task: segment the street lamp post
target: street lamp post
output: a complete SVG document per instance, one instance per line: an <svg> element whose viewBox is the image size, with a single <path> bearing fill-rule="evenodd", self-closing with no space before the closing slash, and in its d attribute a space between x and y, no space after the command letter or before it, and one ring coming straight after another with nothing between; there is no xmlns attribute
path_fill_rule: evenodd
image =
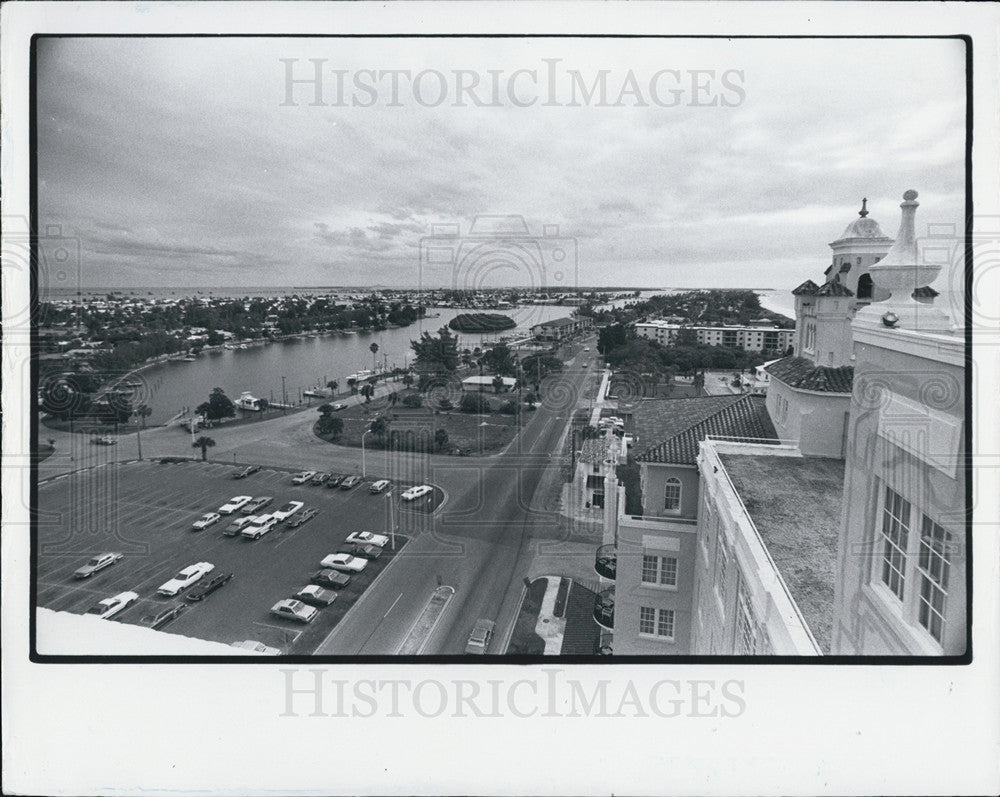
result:
<svg viewBox="0 0 1000 797"><path fill-rule="evenodd" d="M394 507L392 499L392 492L388 491L385 498L389 499L389 506L390 544L393 551L395 550L395 530Z"/></svg>
<svg viewBox="0 0 1000 797"><path fill-rule="evenodd" d="M282 411L285 415L285 406L287 403L287 395L285 385L286 376L281 376L282 384Z"/></svg>
<svg viewBox="0 0 1000 797"><path fill-rule="evenodd" d="M361 438L362 456L362 477L365 478L366 476L366 460L365 441L365 437L373 431L370 428L363 433Z"/></svg>

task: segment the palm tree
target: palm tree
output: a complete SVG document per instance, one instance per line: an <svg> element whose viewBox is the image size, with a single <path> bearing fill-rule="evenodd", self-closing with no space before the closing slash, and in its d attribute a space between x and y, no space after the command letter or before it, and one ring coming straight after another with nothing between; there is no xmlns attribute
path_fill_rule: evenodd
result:
<svg viewBox="0 0 1000 797"><path fill-rule="evenodd" d="M397 402L399 398L397 391L391 391L387 396L387 400L390 407L394 407Z"/></svg>
<svg viewBox="0 0 1000 797"><path fill-rule="evenodd" d="M327 388L331 390L331 394L335 395L339 387L339 383L335 380L330 380L332 381L327 382Z"/></svg>
<svg viewBox="0 0 1000 797"><path fill-rule="evenodd" d="M207 449L215 446L215 440L206 436L200 436L193 442L193 447L200 447L203 461L206 461L207 457Z"/></svg>
<svg viewBox="0 0 1000 797"><path fill-rule="evenodd" d="M369 348L373 355L373 372L377 369L376 355L379 350L379 345L373 341Z"/></svg>
<svg viewBox="0 0 1000 797"><path fill-rule="evenodd" d="M379 440L380 442L384 441L385 436L389 428L389 422L385 417L380 415L372 421L369 427L369 431L375 435Z"/></svg>
<svg viewBox="0 0 1000 797"><path fill-rule="evenodd" d="M141 404L133 410L133 413L141 419L141 428L145 428L145 419L150 415L152 411L150 407L144 404ZM141 444L141 429L137 426L137 434L138 456L140 462L143 458Z"/></svg>

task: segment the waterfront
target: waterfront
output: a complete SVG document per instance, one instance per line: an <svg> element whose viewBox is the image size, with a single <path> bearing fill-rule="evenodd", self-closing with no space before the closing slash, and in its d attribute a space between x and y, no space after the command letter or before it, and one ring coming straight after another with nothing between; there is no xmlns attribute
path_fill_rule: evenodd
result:
<svg viewBox="0 0 1000 797"><path fill-rule="evenodd" d="M170 361L147 367L132 378L140 384L135 402L149 405L153 412L146 422L153 425L166 423L185 407L194 407L206 400L212 388L221 387L234 401L244 390L269 400L282 401L282 383L289 403L298 403L302 392L335 379L344 391L347 375L373 366L372 343L378 344L377 365L381 367L405 367L413 357L410 342L426 331L433 334L457 315L468 310L449 308L431 308L428 313L440 315L423 319L407 327L350 333L332 333L234 349L217 348L204 352L192 362ZM517 322L517 328L504 331L505 336L525 337L533 324L571 314L573 308L550 305L525 305L504 312ZM473 349L499 337L492 334L459 334L459 347Z"/></svg>

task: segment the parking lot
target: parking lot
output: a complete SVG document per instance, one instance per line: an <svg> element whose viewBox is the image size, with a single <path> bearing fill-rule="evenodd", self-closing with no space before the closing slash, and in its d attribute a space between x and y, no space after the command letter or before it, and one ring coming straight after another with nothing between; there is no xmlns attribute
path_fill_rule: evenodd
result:
<svg viewBox="0 0 1000 797"><path fill-rule="evenodd" d="M433 511L442 501L441 491L411 504L399 502L399 493L410 484L393 484L391 498L368 491L376 473L351 490L292 484L292 471L265 468L241 480L231 478L242 466L215 463L146 461L92 468L39 485L37 605L82 614L99 601L125 591L137 592L140 599L112 620L140 625L142 618L175 603L187 604L184 612L160 629L165 632L227 643L252 639L290 654L309 654L321 643L370 584L405 550L406 541L428 529ZM281 599L293 597L320 568L320 559L342 548L349 533L363 530L389 536L390 521L395 521L395 550L390 544L341 590L333 604L321 609L312 623L303 624L270 615L270 608ZM239 511L200 531L192 531L192 523L206 512L213 512L235 495L272 496L274 501L262 512L272 512L291 500L319 510L317 515L295 530L282 523L257 541L222 534ZM206 561L216 566L209 576L232 572L232 580L199 602L186 601L186 591L171 599L157 595L157 588L184 567ZM124 559L86 579L74 579L73 572L93 556L110 550L124 553Z"/></svg>

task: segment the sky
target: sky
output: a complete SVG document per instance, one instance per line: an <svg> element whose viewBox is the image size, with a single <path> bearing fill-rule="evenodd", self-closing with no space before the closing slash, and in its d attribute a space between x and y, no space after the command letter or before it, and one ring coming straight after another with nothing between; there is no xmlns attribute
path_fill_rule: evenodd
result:
<svg viewBox="0 0 1000 797"><path fill-rule="evenodd" d="M918 226L962 224L964 201L965 93L964 46L951 40L432 39L66 38L37 41L38 222L79 240L83 286L212 286L565 287L600 285L656 287L793 287L808 278L819 281L832 256L828 246L857 215L863 197L887 236L895 236L903 191L919 190Z"/></svg>

